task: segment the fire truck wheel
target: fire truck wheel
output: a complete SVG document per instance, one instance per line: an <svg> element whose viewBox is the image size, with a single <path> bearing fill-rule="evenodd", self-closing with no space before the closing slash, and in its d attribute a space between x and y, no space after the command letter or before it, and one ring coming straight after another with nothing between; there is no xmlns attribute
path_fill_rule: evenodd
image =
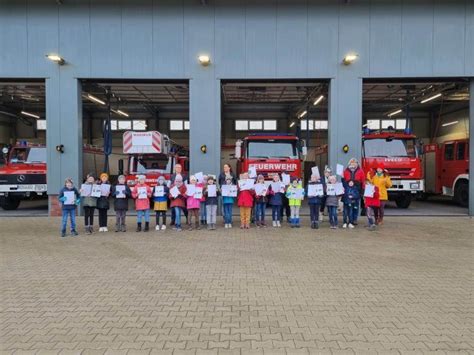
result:
<svg viewBox="0 0 474 355"><path fill-rule="evenodd" d="M401 194L401 195L397 197L395 201L398 208L400 208L405 209L409 207L411 203L411 194Z"/></svg>
<svg viewBox="0 0 474 355"><path fill-rule="evenodd" d="M468 182L462 181L457 183L454 194L454 199L456 203L463 207L468 207L469 201L469 189Z"/></svg>
<svg viewBox="0 0 474 355"><path fill-rule="evenodd" d="M0 206L5 210L16 210L18 207L20 203L20 199L16 198L6 197L4 197L0 199Z"/></svg>

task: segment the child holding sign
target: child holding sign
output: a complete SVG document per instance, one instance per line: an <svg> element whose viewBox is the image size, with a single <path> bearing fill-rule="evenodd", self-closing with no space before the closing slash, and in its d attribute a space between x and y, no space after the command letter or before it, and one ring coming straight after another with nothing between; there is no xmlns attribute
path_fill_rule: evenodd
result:
<svg viewBox="0 0 474 355"><path fill-rule="evenodd" d="M343 228L348 228L352 229L355 228L355 223L357 219L359 206L360 202L360 189L354 180L344 181L344 188L345 192L343 198L344 207L343 214Z"/></svg>
<svg viewBox="0 0 474 355"><path fill-rule="evenodd" d="M166 185L166 181L164 176L159 176L157 180L157 185L153 189L153 194L154 209L156 216L156 225L155 230L166 230L166 221L167 203L169 190Z"/></svg>
<svg viewBox="0 0 474 355"><path fill-rule="evenodd" d="M245 187L239 188L238 201L238 205L240 208L241 229L250 229L250 224L251 210L254 201L255 191L251 189L242 190L242 188L247 188ZM242 173L241 176L241 180L245 180L249 179L248 173Z"/></svg>
<svg viewBox="0 0 474 355"><path fill-rule="evenodd" d="M256 202L255 209L256 209L255 213L256 217L255 218L257 227L266 227L265 220L265 212L267 201L268 188L265 183L264 176L260 174L257 178L257 182L255 185L255 195L256 193L255 202Z"/></svg>
<svg viewBox="0 0 474 355"><path fill-rule="evenodd" d="M192 175L189 180L190 184L186 188L186 193L187 201L186 201L188 213L188 230L193 230L193 226L192 223L194 217L195 227L198 231L200 229L200 225L198 219L199 217L200 201L202 197L202 184L198 184L196 177ZM201 194L200 192L196 190L201 190Z"/></svg>
<svg viewBox="0 0 474 355"><path fill-rule="evenodd" d="M308 184L306 189L306 193L308 197L308 204L310 209L311 229L319 229L319 214L321 206L324 204L324 200L325 182L321 181L321 177L317 174L313 174Z"/></svg>
<svg viewBox="0 0 474 355"><path fill-rule="evenodd" d="M94 211L97 205L97 197L92 196L92 189L95 183L95 178L93 174L89 173L86 178L85 183L81 186L80 193L82 198L82 202L84 210L84 214L85 228L86 234L93 234L93 227Z"/></svg>
<svg viewBox="0 0 474 355"><path fill-rule="evenodd" d="M179 232L182 231L181 220L181 213L186 207L186 196L185 198L186 191L186 187L183 182L183 178L179 175L177 175L173 183L170 187L169 193L170 203L170 207L174 210L175 220L174 227L173 229Z"/></svg>
<svg viewBox="0 0 474 355"><path fill-rule="evenodd" d="M283 199L285 188L284 184L280 180L279 174L273 174L273 182L270 184L268 192L269 198L269 203L272 207L272 215L273 227L281 227L281 211L283 204Z"/></svg>
<svg viewBox="0 0 474 355"><path fill-rule="evenodd" d="M366 208L366 213L368 221L368 229L372 231L376 229L376 217L380 208L381 203L380 198L380 194L378 186L373 186L368 178L365 187L364 197L364 201Z"/></svg>
<svg viewBox="0 0 474 355"><path fill-rule="evenodd" d="M339 203L340 197L344 194L344 190L340 191L338 187L337 177L335 175L331 175L328 179L327 188L326 205L328 209L329 219L331 229L338 229L338 221L337 210Z"/></svg>
<svg viewBox="0 0 474 355"><path fill-rule="evenodd" d="M114 199L114 208L116 215L116 228L115 232L126 232L126 213L128 209L128 201L131 196L131 192L130 188L126 184L126 180L124 175L120 175L118 178L118 184L112 187L111 194Z"/></svg>
<svg viewBox="0 0 474 355"><path fill-rule="evenodd" d="M138 177L138 184L133 188L132 192L132 196L135 200L135 208L137 212L137 227L136 232L142 232L142 221L144 217L145 222L145 226L143 230L145 232L149 232L150 208L150 198L152 194L152 190L149 185L146 184L146 178L143 174Z"/></svg>
<svg viewBox="0 0 474 355"><path fill-rule="evenodd" d="M208 230L216 230L216 220L218 200L217 195L218 197L218 192L216 183L213 176L208 176L207 184L204 191L204 195L206 198L206 214L207 220Z"/></svg>
<svg viewBox="0 0 474 355"><path fill-rule="evenodd" d="M108 232L107 223L107 213L110 206L109 203L110 188L109 177L107 173L101 173L100 176L100 180L98 185L100 185L101 195L97 200L97 206L99 217L99 232Z"/></svg>
<svg viewBox="0 0 474 355"><path fill-rule="evenodd" d="M301 183L297 178L293 178L290 186L287 188L286 195L289 201L289 205L291 210L291 214L290 219L291 228L300 228L300 222L299 213L302 201L304 197L304 190Z"/></svg>
<svg viewBox="0 0 474 355"><path fill-rule="evenodd" d="M68 218L69 216L70 221L71 236L77 236L75 217L76 211L76 207L80 202L80 195L78 191L74 186L73 182L71 178L66 178L64 187L59 192L58 198L62 206L62 218L61 237L66 237L66 231Z"/></svg>
<svg viewBox="0 0 474 355"><path fill-rule="evenodd" d="M232 228L232 211L235 198L234 196L230 196L230 192L229 191L229 195L224 196L224 187L222 189L223 209L225 228ZM232 184L234 179L230 176L225 179L226 185L223 186L234 186L236 186Z"/></svg>

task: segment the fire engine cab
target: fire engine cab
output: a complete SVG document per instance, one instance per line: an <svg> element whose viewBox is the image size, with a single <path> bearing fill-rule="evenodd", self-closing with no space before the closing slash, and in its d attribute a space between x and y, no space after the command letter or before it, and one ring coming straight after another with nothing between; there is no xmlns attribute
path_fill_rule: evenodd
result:
<svg viewBox="0 0 474 355"><path fill-rule="evenodd" d="M169 180L175 165L180 163L183 168L183 173L189 172L189 161L186 150L171 140L168 136L155 131L128 131L123 133L123 152L128 155L128 158L126 170L124 170L124 161L119 159L119 174L125 174L127 183L130 187L136 184L138 175L144 175L146 178L146 183L152 186L156 186L158 176L164 176L166 180Z"/></svg>
<svg viewBox="0 0 474 355"><path fill-rule="evenodd" d="M389 199L394 200L398 208L408 208L414 195L424 192L424 183L422 167L422 163L421 144L417 137L408 131L402 132L398 132L389 128L388 130L373 132L365 130L363 135L362 158L362 165L365 173L375 169L379 163L383 163L391 178L393 184L392 188L388 189Z"/></svg>
<svg viewBox="0 0 474 355"><path fill-rule="evenodd" d="M243 139L236 142L235 153L235 157L238 159L237 164L237 173L247 172L250 167L255 167L258 174L262 174L266 180L270 180L273 173L287 173L292 177L296 177L302 179L303 175L302 162L307 153L307 149L304 140L300 140L297 136L289 134L278 134L256 133L248 136Z"/></svg>
<svg viewBox="0 0 474 355"><path fill-rule="evenodd" d="M430 194L440 194L452 197L455 202L464 207L468 207L469 199L469 143L468 139L455 140L449 141L440 144L428 144L424 146L425 158L426 186L426 197Z"/></svg>

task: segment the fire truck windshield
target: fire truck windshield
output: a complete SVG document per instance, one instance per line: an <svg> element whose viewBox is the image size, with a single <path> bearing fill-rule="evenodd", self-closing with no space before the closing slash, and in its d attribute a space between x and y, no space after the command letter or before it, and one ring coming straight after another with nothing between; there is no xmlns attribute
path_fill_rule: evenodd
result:
<svg viewBox="0 0 474 355"><path fill-rule="evenodd" d="M363 144L364 154L365 157L417 157L416 143L414 139L380 139L366 139Z"/></svg>
<svg viewBox="0 0 474 355"><path fill-rule="evenodd" d="M10 163L46 163L46 148L42 147L34 147L30 148L14 148L11 156Z"/></svg>
<svg viewBox="0 0 474 355"><path fill-rule="evenodd" d="M161 172L164 171L170 171L171 159L166 156L161 156L152 154L154 155L150 155L134 156L131 160L131 172L140 173L144 173L157 171Z"/></svg>
<svg viewBox="0 0 474 355"><path fill-rule="evenodd" d="M247 146L247 158L279 158L298 159L298 151L296 145L296 141L268 140L257 140L255 141L248 141Z"/></svg>

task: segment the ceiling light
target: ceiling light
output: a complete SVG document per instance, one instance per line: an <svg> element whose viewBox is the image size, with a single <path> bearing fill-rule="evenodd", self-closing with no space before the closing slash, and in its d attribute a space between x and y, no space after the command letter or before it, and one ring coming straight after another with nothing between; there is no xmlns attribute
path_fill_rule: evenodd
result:
<svg viewBox="0 0 474 355"><path fill-rule="evenodd" d="M315 106L319 104L324 98L324 96L322 95L316 99L313 104Z"/></svg>
<svg viewBox="0 0 474 355"><path fill-rule="evenodd" d="M294 120L293 123L292 121L289 127L290 127L290 128L294 126L295 124Z"/></svg>
<svg viewBox="0 0 474 355"><path fill-rule="evenodd" d="M199 61L202 66L208 66L210 63L210 57L207 55L200 55L198 58Z"/></svg>
<svg viewBox="0 0 474 355"><path fill-rule="evenodd" d="M343 64L345 65L349 65L351 64L358 59L359 55L354 53L348 53L343 59Z"/></svg>
<svg viewBox="0 0 474 355"><path fill-rule="evenodd" d="M87 95L88 99L90 99L90 100L100 104L103 105L105 105L105 102L92 95L88 94Z"/></svg>
<svg viewBox="0 0 474 355"><path fill-rule="evenodd" d="M128 115L126 112L119 110L117 110L117 113L123 116L128 117L129 117L129 113Z"/></svg>
<svg viewBox="0 0 474 355"><path fill-rule="evenodd" d="M398 109L400 110L397 110L388 114L387 116L391 117L392 116L393 116L402 112L402 109Z"/></svg>
<svg viewBox="0 0 474 355"><path fill-rule="evenodd" d="M450 126L458 123L460 121L453 121L451 122L450 122L442 124L442 127Z"/></svg>
<svg viewBox="0 0 474 355"><path fill-rule="evenodd" d="M59 64L60 65L61 65L65 64L65 60L61 57L59 55L53 54L47 54L46 57L50 60Z"/></svg>
<svg viewBox="0 0 474 355"><path fill-rule="evenodd" d="M304 117L307 113L307 111L305 110L299 114L298 117L299 118L300 118Z"/></svg>
<svg viewBox="0 0 474 355"><path fill-rule="evenodd" d="M441 94L443 93L439 93L435 95L421 101L422 104L428 102L437 98L443 95Z"/></svg>
<svg viewBox="0 0 474 355"><path fill-rule="evenodd" d="M40 116L35 114L24 111L21 111L21 115L22 113L23 115L32 117L38 119L40 118Z"/></svg>

